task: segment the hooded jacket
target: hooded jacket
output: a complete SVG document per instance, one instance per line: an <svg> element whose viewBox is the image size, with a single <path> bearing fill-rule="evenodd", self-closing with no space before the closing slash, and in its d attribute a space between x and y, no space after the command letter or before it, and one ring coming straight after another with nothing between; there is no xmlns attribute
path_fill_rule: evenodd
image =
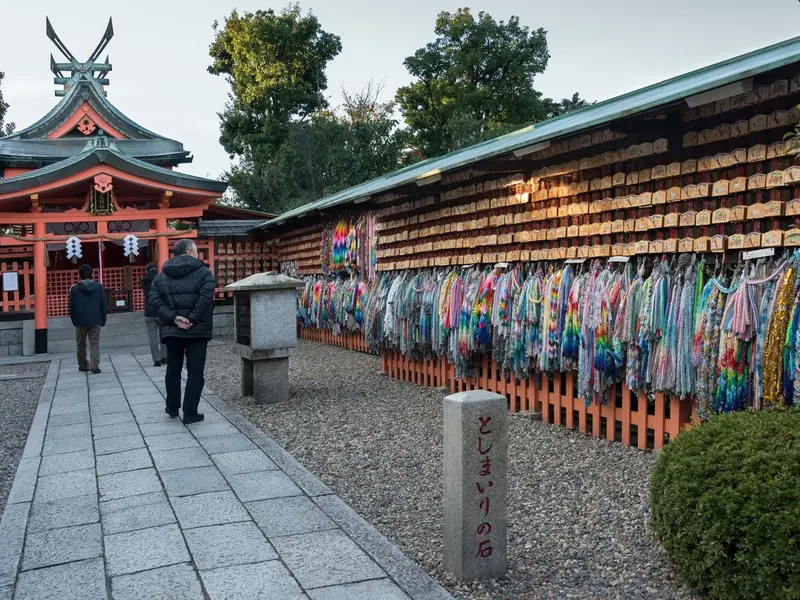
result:
<svg viewBox="0 0 800 600"><path fill-rule="evenodd" d="M153 309L161 324L161 341L172 338L212 339L213 326L212 315L215 284L213 275L201 260L187 255L179 255L167 261L158 275L153 280L147 302ZM192 323L192 327L185 331L173 323L176 316L185 317Z"/></svg>
<svg viewBox="0 0 800 600"><path fill-rule="evenodd" d="M103 286L95 280L87 279L80 281L71 287L69 295L69 309L71 321L75 327L106 326L107 306L105 292Z"/></svg>
<svg viewBox="0 0 800 600"><path fill-rule="evenodd" d="M141 280L140 283L144 298L145 304L145 317L157 317L156 311L149 301L149 297L153 281L159 272L156 268L151 271L147 271Z"/></svg>

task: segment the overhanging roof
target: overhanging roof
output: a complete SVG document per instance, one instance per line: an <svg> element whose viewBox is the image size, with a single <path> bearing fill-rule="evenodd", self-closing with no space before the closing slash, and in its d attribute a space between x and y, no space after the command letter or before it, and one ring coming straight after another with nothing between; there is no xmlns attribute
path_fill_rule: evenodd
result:
<svg viewBox="0 0 800 600"><path fill-rule="evenodd" d="M312 212L348 203L378 194L442 173L471 165L482 160L501 156L515 150L601 126L618 119L640 113L800 61L800 36L625 94L566 114L444 156L420 162L289 211L260 225L261 229L277 225Z"/></svg>
<svg viewBox="0 0 800 600"><path fill-rule="evenodd" d="M83 138L68 137L56 139L22 139L0 138L0 165L11 167L40 167L63 160L81 152L92 138ZM151 163L172 165L176 163L190 161L189 152L184 150L180 142L167 139L118 139L113 142L122 153Z"/></svg>
<svg viewBox="0 0 800 600"><path fill-rule="evenodd" d="M122 113L87 81L82 81L71 89L47 114L34 124L0 140L41 139L55 131L69 119L83 102L87 102L100 116L119 131L129 138L136 139L158 139L165 140L169 139L146 129Z"/></svg>
<svg viewBox="0 0 800 600"><path fill-rule="evenodd" d="M159 167L120 152L115 146L114 142L106 142L108 146L100 147L95 143L86 144L84 151L66 159L36 170L25 173L15 177L0 180L0 195L23 191L39 186L46 185L82 172L96 165L105 164L130 174L167 185L205 191L221 195L227 188L227 182L208 179Z"/></svg>
<svg viewBox="0 0 800 600"><path fill-rule="evenodd" d="M254 219L224 220L207 220L204 218L198 222L197 231L199 236L218 237L230 237L249 236L249 232L263 221Z"/></svg>

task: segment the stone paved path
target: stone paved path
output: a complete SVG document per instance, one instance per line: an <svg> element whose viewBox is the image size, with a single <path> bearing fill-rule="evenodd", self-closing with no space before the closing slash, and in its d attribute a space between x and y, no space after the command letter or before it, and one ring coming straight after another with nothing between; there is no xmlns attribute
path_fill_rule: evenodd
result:
<svg viewBox="0 0 800 600"><path fill-rule="evenodd" d="M450 596L286 452L212 393L206 393L200 408L207 420L187 427L164 414L163 369L152 367L148 355L120 354L104 355L99 376L79 373L75 360L53 360L8 502L0 524L0 600L190 599L445 600Z"/></svg>

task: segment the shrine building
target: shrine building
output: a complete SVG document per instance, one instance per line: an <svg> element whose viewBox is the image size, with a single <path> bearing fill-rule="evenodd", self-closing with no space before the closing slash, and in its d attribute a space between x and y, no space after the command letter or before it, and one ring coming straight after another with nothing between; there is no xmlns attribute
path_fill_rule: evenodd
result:
<svg viewBox="0 0 800 600"><path fill-rule="evenodd" d="M144 329L131 334L130 323L136 319L121 314L142 311L145 303L139 285L146 263L157 262L160 266L169 258L170 248L178 238L196 238L200 257L209 264L217 279L216 304L223 305L229 300L223 289L226 284L256 272L272 268L268 241L248 233L266 215L216 204L226 190L227 182L197 177L174 169L193 160L180 142L148 130L118 110L106 97L112 65L99 59L114 34L111 20L95 51L86 61L80 62L61 41L47 19L47 35L64 56L65 62L50 61L59 102L37 122L0 140L0 354L63 352L75 346L68 315L68 289L78 281L77 267L85 262L95 269L95 277L107 290L110 313L102 344L108 347L136 344Z"/></svg>

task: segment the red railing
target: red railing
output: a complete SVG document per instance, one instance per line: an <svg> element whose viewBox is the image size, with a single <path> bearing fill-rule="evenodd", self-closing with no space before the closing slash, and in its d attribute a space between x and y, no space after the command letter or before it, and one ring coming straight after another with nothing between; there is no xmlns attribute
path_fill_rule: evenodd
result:
<svg viewBox="0 0 800 600"><path fill-rule="evenodd" d="M536 374L527 379L518 379L512 375L508 377L495 362L484 356L477 363L475 376L471 378L456 378L454 366L442 358L414 362L397 351L388 350L381 353L381 369L392 378L427 387L448 388L451 393L478 389L490 391L506 396L510 412L527 412L540 413L543 421L599 437L644 449L658 449L696 421L694 402L659 393L651 394L633 392L623 384L616 384L610 387L606 404L591 403L588 407L577 395L574 372ZM363 352L369 351L361 333L346 333L336 337L332 331L309 328L300 328L300 337Z"/></svg>
<svg viewBox="0 0 800 600"><path fill-rule="evenodd" d="M0 312L25 311L33 310L33 268L31 262L24 260L18 261L6 262L0 262L0 277L3 284L0 296ZM7 273L16 273L16 291L7 291L5 284L6 280L14 275L4 275Z"/></svg>

